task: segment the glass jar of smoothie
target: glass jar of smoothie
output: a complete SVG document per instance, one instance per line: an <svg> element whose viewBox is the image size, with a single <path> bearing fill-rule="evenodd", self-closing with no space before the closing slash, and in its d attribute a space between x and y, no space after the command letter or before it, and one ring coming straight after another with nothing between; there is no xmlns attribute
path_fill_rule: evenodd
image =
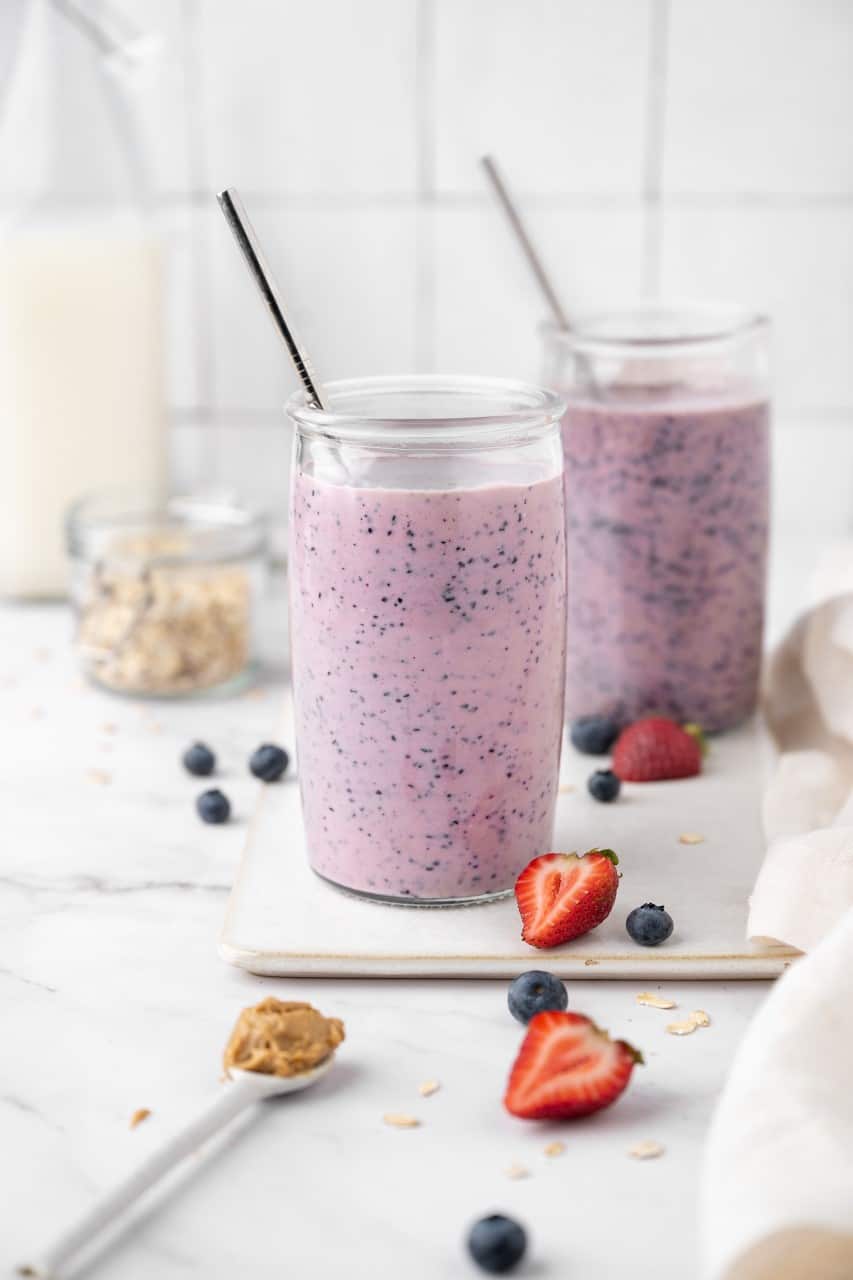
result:
<svg viewBox="0 0 853 1280"><path fill-rule="evenodd" d="M650 304L583 319L571 333L548 327L545 333L545 382L559 389L568 402L563 424L567 520L568 598L567 718L604 713L623 723L654 712L716 731L737 725L755 710L762 650L769 501L768 321L733 307Z"/></svg>
<svg viewBox="0 0 853 1280"><path fill-rule="evenodd" d="M335 885L383 901L432 905L473 902L505 894L527 861L550 848L557 790L565 667L565 519L559 423L565 404L556 394L512 382L467 378L405 377L355 380L327 386L328 412L307 407L301 392L287 406L296 432L291 488L290 578L292 650L297 752L308 853L314 871Z"/></svg>

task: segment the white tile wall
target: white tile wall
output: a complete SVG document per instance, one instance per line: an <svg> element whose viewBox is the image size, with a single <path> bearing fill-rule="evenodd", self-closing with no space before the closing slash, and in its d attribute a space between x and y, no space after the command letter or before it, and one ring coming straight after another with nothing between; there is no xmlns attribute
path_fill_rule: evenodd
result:
<svg viewBox="0 0 853 1280"><path fill-rule="evenodd" d="M440 192L471 192L482 188L475 159L484 152L498 151L521 192L639 194L643 179L650 0L440 0L435 9L434 86L436 185Z"/></svg>
<svg viewBox="0 0 853 1280"><path fill-rule="evenodd" d="M776 526L796 538L811 529L833 533L853 525L853 5L847 0L467 0L113 0L142 26L162 31L164 56L141 81L137 96L171 243L170 396L175 413L175 467L182 484L230 482L281 507L290 449L279 406L295 382L212 200L218 185L240 186L323 376L430 368L537 376L540 304L477 169L477 157L488 148L501 160L569 307L654 291L734 297L772 311L776 322L777 375Z"/></svg>
<svg viewBox="0 0 853 1280"><path fill-rule="evenodd" d="M853 113L853 5L844 0L676 0L670 6L670 38L664 173L668 191L700 193L793 193L797 195L853 195L853 148L849 142Z"/></svg>
<svg viewBox="0 0 853 1280"><path fill-rule="evenodd" d="M732 298L767 311L774 318L774 339L776 399L782 411L793 414L805 409L826 413L841 410L853 412L853 207L826 205L788 207L783 204L729 207L719 203L703 207L670 206L664 216L662 284L664 291L673 295Z"/></svg>
<svg viewBox="0 0 853 1280"><path fill-rule="evenodd" d="M209 0L197 7L197 30L202 70L202 111L206 132L207 176L210 186L239 185L247 190L358 195L414 192L416 165L411 143L416 111L416 0L310 0Z"/></svg>
<svg viewBox="0 0 853 1280"><path fill-rule="evenodd" d="M255 225L321 380L398 370L410 371L415 367L416 211L411 207L368 207L296 209L254 201L252 214ZM213 407L216 412L242 409L276 415L299 382L213 199L200 216L210 221L207 238L213 353Z"/></svg>
<svg viewBox="0 0 853 1280"><path fill-rule="evenodd" d="M444 206L435 210L435 367L441 371L486 373L539 380L541 361L538 327L543 317L542 302L511 234L490 203L468 209ZM627 209L530 206L528 222L567 310L634 297L640 292L642 264L642 227L638 206Z"/></svg>

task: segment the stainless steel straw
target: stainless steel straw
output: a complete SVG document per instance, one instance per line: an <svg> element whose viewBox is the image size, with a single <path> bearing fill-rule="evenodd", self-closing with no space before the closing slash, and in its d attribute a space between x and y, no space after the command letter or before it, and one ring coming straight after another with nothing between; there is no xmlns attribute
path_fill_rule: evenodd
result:
<svg viewBox="0 0 853 1280"><path fill-rule="evenodd" d="M491 155L486 155L480 158L482 166L503 209L558 327L568 332L572 327L540 258L523 223L517 207L510 195Z"/></svg>
<svg viewBox="0 0 853 1280"><path fill-rule="evenodd" d="M287 318L282 299L265 259L258 239L239 196L234 188L226 188L217 195L218 202L287 349L305 390L308 404L317 409L327 410L328 402L307 355L304 345L297 340L292 326Z"/></svg>

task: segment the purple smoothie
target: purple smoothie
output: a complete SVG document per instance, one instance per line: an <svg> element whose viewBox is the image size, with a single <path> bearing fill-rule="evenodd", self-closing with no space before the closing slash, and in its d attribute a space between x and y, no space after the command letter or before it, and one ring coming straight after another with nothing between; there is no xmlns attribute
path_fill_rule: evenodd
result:
<svg viewBox="0 0 853 1280"><path fill-rule="evenodd" d="M552 836L560 748L565 657L565 526L561 476L532 483L449 490L359 488L330 484L301 473L295 477L291 518L291 617L299 774L310 860L316 872L341 886L391 898L444 899L475 897L507 890L529 859L549 848Z"/></svg>
<svg viewBox="0 0 853 1280"><path fill-rule="evenodd" d="M573 392L563 424L567 518L568 576L567 717L606 712L625 722L655 711L714 731L737 725L755 709L762 647L769 494L768 402L757 399L696 397L657 389L646 403L640 391L613 392L600 401L580 400Z"/></svg>

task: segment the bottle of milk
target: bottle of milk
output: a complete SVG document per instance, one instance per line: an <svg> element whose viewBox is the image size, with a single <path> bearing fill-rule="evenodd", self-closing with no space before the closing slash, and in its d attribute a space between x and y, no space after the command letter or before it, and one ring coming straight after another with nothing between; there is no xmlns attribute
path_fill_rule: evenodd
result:
<svg viewBox="0 0 853 1280"><path fill-rule="evenodd" d="M0 9L0 595L32 598L65 595L64 517L72 501L99 489L129 487L156 495L166 486L166 441L163 383L161 248L150 220L145 165L127 90L133 54L105 24L106 12L97 6L45 0L5 0Z"/></svg>

